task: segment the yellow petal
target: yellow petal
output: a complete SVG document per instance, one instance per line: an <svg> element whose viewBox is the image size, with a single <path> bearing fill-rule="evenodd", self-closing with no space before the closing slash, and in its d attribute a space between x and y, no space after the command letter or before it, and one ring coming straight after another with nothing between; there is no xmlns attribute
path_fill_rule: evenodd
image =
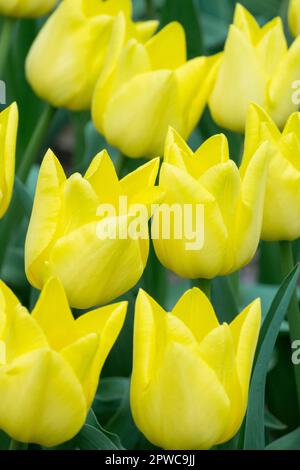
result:
<svg viewBox="0 0 300 470"><path fill-rule="evenodd" d="M288 18L289 26L291 31L294 36L298 36L300 33L300 1L298 0L290 0L288 14Z"/></svg>
<svg viewBox="0 0 300 470"><path fill-rule="evenodd" d="M100 308L82 315L76 320L76 324L79 329L86 334L97 333L99 339L97 349L89 370L85 378L84 387L88 405L91 405L98 386L99 378L103 365L119 334L124 323L127 309L127 302L121 302L119 303Z"/></svg>
<svg viewBox="0 0 300 470"><path fill-rule="evenodd" d="M218 75L210 100L210 108L215 121L220 125L234 131L244 132L246 113L250 102L254 102L262 105L265 101L265 89L266 83L264 74L254 49L250 41L236 26L232 25L230 28L225 47L225 51L222 60Z"/></svg>
<svg viewBox="0 0 300 470"><path fill-rule="evenodd" d="M242 390L243 402L243 406L246 406L248 397L248 389L253 360L259 333L261 320L261 307L260 300L257 299L244 309L233 321L230 325L230 329L234 340L236 354L237 368L240 385Z"/></svg>
<svg viewBox="0 0 300 470"><path fill-rule="evenodd" d="M127 238L122 240L117 233L124 233L130 220L125 216L118 218L112 217L104 219L98 223L90 223L57 240L53 248L49 261L52 274L60 279L65 289L71 306L79 308L89 308L93 306L106 303L121 295L134 286L142 275L148 255L148 238L141 243L139 239ZM144 226L147 231L147 219Z"/></svg>
<svg viewBox="0 0 300 470"><path fill-rule="evenodd" d="M176 22L171 22L149 40L146 46L146 48L150 58L152 67L153 70L166 69L174 70L182 65L186 62L186 43L184 30L180 23Z"/></svg>
<svg viewBox="0 0 300 470"><path fill-rule="evenodd" d="M8 208L12 194L14 180L15 162L16 140L17 136L18 120L18 108L15 102L13 104L0 113L0 166L1 170L0 179L1 188L0 209L0 217L2 217Z"/></svg>
<svg viewBox="0 0 300 470"><path fill-rule="evenodd" d="M151 20L149 21L137 22L135 23L136 35L139 41L141 42L145 42L151 38L151 37L156 31L158 29L159 23L157 20Z"/></svg>
<svg viewBox="0 0 300 470"><path fill-rule="evenodd" d="M281 18L276 18L271 22L267 24L268 29L263 36L256 49L259 59L261 62L261 66L265 71L267 78L272 78L273 74L277 68L279 61L283 59L286 54L288 50L287 42L285 38L283 26Z"/></svg>
<svg viewBox="0 0 300 470"><path fill-rule="evenodd" d="M224 431L228 420L230 404L228 398L215 373L196 353L189 348L173 341L166 349L163 362L151 381L147 389L141 388L135 369L136 352L134 358L133 375L131 385L131 407L136 424L149 440L156 445L168 449L208 449L217 441Z"/></svg>
<svg viewBox="0 0 300 470"><path fill-rule="evenodd" d="M165 206L161 205L154 217L152 227L152 236L156 253L162 264L176 273L180 276L188 278L210 278L216 276L221 269L223 261L227 238L227 232L217 202L209 192L187 173L167 163L163 163L160 175L160 187L167 193L164 200ZM198 220L200 224L199 231L203 229L203 246L200 240L188 239L185 235L189 224L189 231L195 230L195 225ZM162 222L165 218L168 223L170 219L170 235L164 233L165 227ZM176 225L174 225L174 217L169 218L169 211L177 213ZM188 204L192 204L190 213L185 213L183 207ZM189 244L195 241L197 246L200 241L200 246L191 248ZM204 211L204 225L201 217L202 213L200 209Z"/></svg>
<svg viewBox="0 0 300 470"><path fill-rule="evenodd" d="M121 189L123 194L126 194L129 198L129 200L133 198L137 195L145 190L146 187L150 189L154 187L158 172L160 160L157 158L139 167L134 171L125 176L120 182Z"/></svg>
<svg viewBox="0 0 300 470"><path fill-rule="evenodd" d="M94 157L85 175L85 177L90 184L97 195L99 199L99 203L109 203L116 204L120 195L120 189L118 177L113 163L106 150L104 150Z"/></svg>
<svg viewBox="0 0 300 470"><path fill-rule="evenodd" d="M60 444L70 439L79 432L85 421L87 410L85 400L81 386L71 368L61 357L58 353L45 349L40 349L21 356L6 366L0 367L0 392L1 396L0 407L0 427L13 438L19 441L29 443L35 443L49 447Z"/></svg>
<svg viewBox="0 0 300 470"><path fill-rule="evenodd" d="M291 113L297 110L298 105L293 103L292 98L292 85L294 81L298 79L300 72L299 53L300 55L300 38L298 38L293 43L285 56L278 64L277 69L270 82L268 92L268 109L272 117L278 126L282 128Z"/></svg>
<svg viewBox="0 0 300 470"><path fill-rule="evenodd" d="M62 285L58 279L53 278L48 281L43 289L34 309L32 313L32 316L39 325L46 336L50 346L54 349L58 351L79 337L72 313L69 307L67 298Z"/></svg>
<svg viewBox="0 0 300 470"><path fill-rule="evenodd" d="M173 73L169 70L161 70L138 75L125 84L113 95L109 101L105 112L104 123L104 127L105 135L110 144L117 147L125 154L132 157L148 156L151 157L162 154L164 142L168 128L171 125L177 128L181 126L181 118L178 105L176 88L176 84Z"/></svg>
<svg viewBox="0 0 300 470"><path fill-rule="evenodd" d="M71 367L76 376L81 384L87 401L87 407L91 403L89 387L89 378L90 374L95 358L99 345L99 339L98 334L92 333L81 338L75 342L69 345L62 349L60 353L61 355Z"/></svg>
<svg viewBox="0 0 300 470"><path fill-rule="evenodd" d="M59 162L51 151L48 151L42 163L39 174L32 213L25 244L25 266L27 276L32 285L38 288L42 288L43 282L44 272L46 268L45 263L47 256L47 250L54 238L57 232L59 219L62 207L62 203L61 188L66 179L61 166Z"/></svg>
<svg viewBox="0 0 300 470"><path fill-rule="evenodd" d="M269 161L271 149L266 141L257 150L248 166L242 182L242 199L237 211L235 222L235 231L232 244L235 248L233 252L235 259L233 265L233 269L237 269L247 264L253 257L256 251L260 239L263 216L263 212L266 188Z"/></svg>
<svg viewBox="0 0 300 470"><path fill-rule="evenodd" d="M5 1L0 3L0 14L4 16L9 16L29 18L33 18L41 16L49 13L56 4L56 0L44 0L41 2L40 0L20 1L16 0L18 1L8 2Z"/></svg>
<svg viewBox="0 0 300 470"><path fill-rule="evenodd" d="M249 40L254 44L256 44L260 38L261 34L260 28L255 19L245 7L237 2L235 10L233 23L241 32L245 33Z"/></svg>
<svg viewBox="0 0 300 470"><path fill-rule="evenodd" d="M195 157L194 172L193 176L197 179L199 179L201 175L209 169L220 163L226 163L229 159L229 153L228 140L224 134L216 134L205 141L198 149L195 153Z"/></svg>
<svg viewBox="0 0 300 470"><path fill-rule="evenodd" d="M199 342L213 329L218 327L219 323L213 308L209 300L203 292L200 289L194 288L185 292L172 310L172 314L184 322L194 335L197 341Z"/></svg>
<svg viewBox="0 0 300 470"><path fill-rule="evenodd" d="M164 158L164 162L175 166L178 168L188 171L189 166L188 164L193 158L193 152L185 141L180 135L174 128L170 127L168 131L165 143Z"/></svg>

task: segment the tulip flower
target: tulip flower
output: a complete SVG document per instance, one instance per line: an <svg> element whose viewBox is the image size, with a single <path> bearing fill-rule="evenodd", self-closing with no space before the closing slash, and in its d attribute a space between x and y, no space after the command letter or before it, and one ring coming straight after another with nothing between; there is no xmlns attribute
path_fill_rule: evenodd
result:
<svg viewBox="0 0 300 470"><path fill-rule="evenodd" d="M295 37L299 35L300 35L300 1L298 0L290 0L289 8L288 13L288 20L290 29L292 33Z"/></svg>
<svg viewBox="0 0 300 470"><path fill-rule="evenodd" d="M213 136L203 143L194 154L184 141L174 130L170 129L166 142L164 161L161 168L159 185L165 193L163 203L154 215L152 230L155 251L161 263L180 276L186 278L200 278L211 279L219 275L225 275L241 268L251 260L255 253L260 239L268 161L268 146L265 142L257 149L243 177L241 175L235 163L229 159L228 142L223 134ZM168 221L166 208L171 210L174 205L180 208L182 217L177 216L167 233L165 225ZM198 239L199 231L203 231L202 239ZM198 213L199 207L204 209ZM185 211L186 206L191 212Z"/></svg>
<svg viewBox="0 0 300 470"><path fill-rule="evenodd" d="M106 65L96 86L92 104L92 115L96 127L106 138L110 144L120 149L122 153L134 158L145 156L150 157L161 155L168 128L171 124L187 138L196 126L206 104L211 88L217 57L210 58L200 57L187 61L186 56L186 47L184 30L179 23L173 21L143 45L134 39L130 40L122 50L117 42L111 47Z"/></svg>
<svg viewBox="0 0 300 470"><path fill-rule="evenodd" d="M210 109L215 120L218 124L233 131L244 132L247 109L251 101L264 107L278 126L282 127L290 114L297 109L298 105L292 101L293 88L294 82L300 77L300 38L296 39L289 49L284 34L281 18L276 18L261 28L247 10L238 4L236 10L233 25L231 25L225 46L225 50L220 62L216 80L210 99Z"/></svg>
<svg viewBox="0 0 300 470"><path fill-rule="evenodd" d="M291 115L286 124L282 133L279 130L271 118L260 106L252 104L249 109L246 127L245 151L243 159L242 173L245 173L251 162L253 153L257 150L263 141L268 141L272 149L267 182L262 229L262 239L269 241L277 241L284 240L291 241L300 237L300 113L296 112Z"/></svg>
<svg viewBox="0 0 300 470"><path fill-rule="evenodd" d="M106 303L124 293L135 285L140 278L146 265L149 250L148 227L149 211L141 215L141 232L136 236L126 236L126 230L132 217L136 213L133 209L136 204L150 206L161 198L161 190L154 186L159 166L159 158L142 166L119 181L112 162L106 151L101 152L92 161L84 177L77 172L67 179L59 162L50 150L42 162L38 180L33 209L26 240L25 251L25 261L27 277L34 287L41 289L49 277L59 277L66 291L68 299L71 305L78 308L85 308ZM120 203L122 197L127 203L124 208Z"/></svg>
<svg viewBox="0 0 300 470"><path fill-rule="evenodd" d="M34 42L29 52L26 63L26 72L28 80L36 94L55 107L64 107L76 111L90 108L93 90L102 68L111 40L116 40L121 42L130 37L136 37L140 40L146 40L152 35L157 26L157 21L134 24L131 19L131 0L111 0L107 1L91 0L63 0L42 28Z"/></svg>
<svg viewBox="0 0 300 470"><path fill-rule="evenodd" d="M18 109L16 103L13 104L0 113L0 148L1 162L0 169L1 173L0 182L0 217L2 217L6 212L11 200L14 181L15 159L16 143L18 123Z"/></svg>
<svg viewBox="0 0 300 470"><path fill-rule="evenodd" d="M213 446L227 441L233 437L241 426L247 406L250 375L260 327L261 315L260 300L256 300L243 310L230 325L224 323L220 325L210 302L200 289L194 288L184 294L170 313L165 312L148 294L141 290L137 298L135 312L133 367L131 386L131 407L135 423L148 440L157 446L172 450L189 450L208 449Z"/></svg>
<svg viewBox="0 0 300 470"><path fill-rule="evenodd" d="M19 302L10 289L1 281L0 288L0 428L14 439L24 443L30 442L50 447L63 443L76 435L83 425L95 394L102 366L119 333L124 321L127 307L126 301L89 312L74 320L62 286L58 280L54 278L47 282L31 315Z"/></svg>
<svg viewBox="0 0 300 470"><path fill-rule="evenodd" d="M58 0L0 0L0 15L16 17L35 18L46 14L50 12L56 4Z"/></svg>

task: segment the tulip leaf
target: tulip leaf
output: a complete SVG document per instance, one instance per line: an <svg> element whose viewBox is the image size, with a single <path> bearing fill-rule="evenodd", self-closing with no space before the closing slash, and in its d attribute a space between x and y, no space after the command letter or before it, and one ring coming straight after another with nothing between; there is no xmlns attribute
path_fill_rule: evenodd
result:
<svg viewBox="0 0 300 470"><path fill-rule="evenodd" d="M266 450L299 450L300 446L300 427L297 428L297 429L274 441L266 447Z"/></svg>
<svg viewBox="0 0 300 470"><path fill-rule="evenodd" d="M265 426L270 429L274 430L281 431L285 430L287 427L287 425L283 423L277 418L267 409L265 409Z"/></svg>
<svg viewBox="0 0 300 470"><path fill-rule="evenodd" d="M296 286L299 273L299 268L295 267L282 283L275 297L263 323L258 343L255 362L249 393L248 408L245 422L244 445L244 449L253 449L262 450L265 446L265 428L264 409L265 387L268 366L281 325L286 313Z"/></svg>
<svg viewBox="0 0 300 470"><path fill-rule="evenodd" d="M119 448L101 431L95 427L88 424L85 424L78 435L73 439L74 448L81 450L119 450Z"/></svg>

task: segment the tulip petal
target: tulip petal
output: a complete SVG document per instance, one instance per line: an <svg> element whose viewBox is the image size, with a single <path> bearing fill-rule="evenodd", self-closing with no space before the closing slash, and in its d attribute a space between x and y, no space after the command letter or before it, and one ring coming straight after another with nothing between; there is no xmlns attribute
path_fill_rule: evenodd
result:
<svg viewBox="0 0 300 470"><path fill-rule="evenodd" d="M156 156L162 153L165 138L169 125L173 125L176 128L181 127L181 123L182 119L179 112L178 103L174 98L177 94L174 74L169 70L161 70L138 75L122 86L111 98L107 105L104 118L104 128L106 136L111 145L118 147L123 153L132 157L149 156Z"/></svg>
<svg viewBox="0 0 300 470"><path fill-rule="evenodd" d="M160 31L147 42L146 47L148 53L151 61L152 70L166 69L175 70L186 62L186 43L184 30L180 23L176 22L171 22Z"/></svg>
<svg viewBox="0 0 300 470"><path fill-rule="evenodd" d="M257 53L262 67L265 71L266 75L271 78L273 74L277 68L279 61L283 59L286 54L288 50L287 42L285 38L283 26L281 18L275 18L274 20L266 24L267 30L265 29L261 30L264 34L262 38L256 48Z"/></svg>
<svg viewBox="0 0 300 470"><path fill-rule="evenodd" d="M129 222L128 217L111 218L104 219L98 223L91 223L57 240L52 250L49 262L52 274L60 279L65 289L71 306L79 308L88 308L92 306L107 303L127 291L135 285L143 273L145 266L144 262L148 255L148 240L142 240L146 243L140 244L139 240L128 237L121 239L118 234L127 233ZM78 283L78 272L84 273L84 277Z"/></svg>
<svg viewBox="0 0 300 470"><path fill-rule="evenodd" d="M113 163L106 150L104 150L96 155L93 159L85 175L85 179L89 182L99 199L99 203L110 203L117 205L119 199L120 193L120 187L118 177Z"/></svg>
<svg viewBox="0 0 300 470"><path fill-rule="evenodd" d="M282 128L291 113L297 110L298 105L293 103L292 96L292 85L294 81L298 79L300 72L300 64L299 60L300 48L300 38L297 38L291 46L285 56L278 64L276 72L273 75L269 85L267 107L272 117L278 126Z"/></svg>
<svg viewBox="0 0 300 470"><path fill-rule="evenodd" d="M199 147L194 156L195 160L195 167L197 167L197 170L193 176L197 179L199 179L201 175L209 169L220 163L224 163L228 162L229 158L229 151L228 140L224 134L217 134L207 139L200 147Z"/></svg>
<svg viewBox="0 0 300 470"><path fill-rule="evenodd" d="M6 211L9 205L11 199L14 181L15 161L16 143L18 123L18 109L16 103L13 104L0 113L0 166L1 170L0 181L1 187L0 210L0 217L2 217Z"/></svg>
<svg viewBox="0 0 300 470"><path fill-rule="evenodd" d="M133 373L131 389L131 406L134 418L138 426L151 442L166 449L208 449L217 441L224 431L229 417L230 403L224 390L212 369L193 351L189 348L174 342L167 346L162 363L157 366L157 371L146 390L139 388L139 382L135 382L135 373Z"/></svg>
<svg viewBox="0 0 300 470"><path fill-rule="evenodd" d="M39 174L31 218L27 234L25 246L25 264L27 276L32 285L38 288L42 288L44 275L47 268L45 263L47 255L47 249L57 233L59 217L62 206L61 186L67 180L59 162L51 151L48 151L42 163Z"/></svg>
<svg viewBox="0 0 300 470"><path fill-rule="evenodd" d="M261 306L260 299L257 299L246 307L233 321L229 326L234 340L236 353L237 368L239 380L243 396L244 406L246 406L248 399L248 390L252 366L260 328L261 322Z"/></svg>
<svg viewBox="0 0 300 470"><path fill-rule="evenodd" d="M173 309L171 313L181 320L191 331L198 342L199 342L213 329L218 327L219 323L213 308L209 300L203 292L200 289L194 288L185 292L185 293L179 300Z"/></svg>
<svg viewBox="0 0 300 470"><path fill-rule="evenodd" d="M160 160L156 158L145 164L139 167L134 171L125 176L120 182L122 193L127 195L130 200L137 197L136 195L142 192L147 188L151 189L154 187L158 172Z"/></svg>
<svg viewBox="0 0 300 470"><path fill-rule="evenodd" d="M235 10L233 23L241 32L245 33L249 40L255 45L259 40L261 35L261 30L253 15L251 15L249 11L242 5L237 2Z"/></svg>
<svg viewBox="0 0 300 470"><path fill-rule="evenodd" d="M300 0L290 0L288 14L288 20L290 29L292 33L295 37L299 35L300 33Z"/></svg>
<svg viewBox="0 0 300 470"><path fill-rule="evenodd" d="M86 334L96 333L100 336L100 341L98 341L98 347L94 357L94 361L91 365L89 373L86 378L84 387L88 405L91 405L98 386L99 378L103 365L121 330L125 320L127 306L127 302L121 302L119 303L100 308L87 313L79 317L76 321L77 327Z"/></svg>
<svg viewBox="0 0 300 470"><path fill-rule="evenodd" d="M67 298L61 282L57 279L53 278L48 281L43 289L39 298L32 312L32 316L37 323L41 328L46 336L50 346L54 349L58 351L67 345L77 340L79 336L72 313L69 307Z"/></svg>
<svg viewBox="0 0 300 470"><path fill-rule="evenodd" d="M36 443L49 447L60 444L70 439L79 432L85 421L87 410L82 388L69 365L56 352L44 349L40 349L23 355L8 365L0 368L0 428L16 440L28 443Z"/></svg>
<svg viewBox="0 0 300 470"><path fill-rule="evenodd" d="M159 23L157 20L149 20L151 21L147 21L137 22L135 23L136 35L138 40L143 43L150 39L151 37L156 31L158 29Z"/></svg>
<svg viewBox="0 0 300 470"><path fill-rule="evenodd" d="M193 159L193 152L185 141L177 131L173 128L169 127L165 143L164 158L164 162L175 166L183 170L187 170L188 168L187 162Z"/></svg>
<svg viewBox="0 0 300 470"><path fill-rule="evenodd" d="M210 100L210 108L215 121L220 125L234 131L243 132L245 123L247 110L251 101L262 105L265 101L265 92L266 80L254 49L251 43L245 36L236 26L232 25L230 28L225 47L225 51L214 88ZM239 105L237 106L237 98L238 96Z"/></svg>
<svg viewBox="0 0 300 470"><path fill-rule="evenodd" d="M162 264L176 273L180 276L190 278L208 278L216 276L221 269L224 256L224 249L227 239L227 232L217 203L213 196L191 176L172 165L163 163L160 175L160 187L167 192L164 202L154 216L152 227L152 236L156 253ZM203 240L186 238L187 229L192 232L191 222L199 223L203 229ZM170 215L174 210L179 217L173 223ZM193 212L186 215L184 207L187 203ZM170 235L164 231L168 228L168 222L170 226ZM195 242L197 246L190 247L190 242ZM197 209L203 209L204 213L200 211ZM193 224L193 231L196 225Z"/></svg>

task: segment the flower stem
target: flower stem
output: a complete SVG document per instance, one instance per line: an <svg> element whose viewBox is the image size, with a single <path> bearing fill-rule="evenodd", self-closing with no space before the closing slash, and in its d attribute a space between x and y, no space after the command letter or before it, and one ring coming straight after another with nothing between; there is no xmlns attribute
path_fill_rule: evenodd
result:
<svg viewBox="0 0 300 470"><path fill-rule="evenodd" d="M5 16L2 23L2 27L0 35L0 77L2 78L4 73L8 56L10 46L11 42L11 37L13 29L15 24L15 20L11 18L6 18Z"/></svg>
<svg viewBox="0 0 300 470"><path fill-rule="evenodd" d="M8 451L9 450L27 450L28 446L29 445L18 441L14 439L11 439L9 447Z"/></svg>
<svg viewBox="0 0 300 470"><path fill-rule="evenodd" d="M202 278L204 279L198 279L193 282L193 285L203 291L206 296L210 299L211 295L211 280Z"/></svg>
<svg viewBox="0 0 300 470"><path fill-rule="evenodd" d="M290 334L290 338L292 343L297 340L300 340L300 312L299 305L297 297L297 293L296 289L293 295L287 312L287 316L289 324ZM291 271L294 266L294 262L292 248L292 243L287 241L281 241L279 245L280 245L280 255L281 263L282 275L285 276ZM300 364L294 364L294 370L297 393L298 401L298 407L300 413Z"/></svg>
<svg viewBox="0 0 300 470"><path fill-rule="evenodd" d="M55 113L55 108L54 108L48 104L46 104L42 114L36 127L34 131L30 141L22 158L20 165L17 171L17 174L21 180L21 181L25 182L26 180L32 165L34 164L36 160L43 143L43 141L48 130L52 120Z"/></svg>

